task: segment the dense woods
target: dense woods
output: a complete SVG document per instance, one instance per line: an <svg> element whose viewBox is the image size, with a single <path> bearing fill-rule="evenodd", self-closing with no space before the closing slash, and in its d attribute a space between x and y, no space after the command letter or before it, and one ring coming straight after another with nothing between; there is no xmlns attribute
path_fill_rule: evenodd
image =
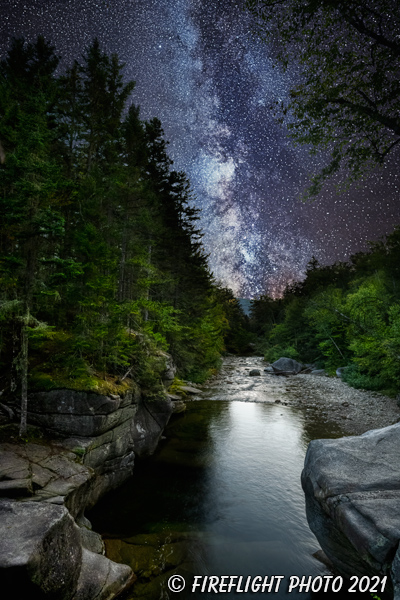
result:
<svg viewBox="0 0 400 600"><path fill-rule="evenodd" d="M95 39L80 63L76 62L61 75L58 70L59 59L50 45L40 36L34 44L17 38L0 66L0 345L1 391L21 394L25 403L28 389L50 389L56 387L101 390L117 389L129 375L150 389L159 386L163 350L171 352L181 375L200 382L216 367L230 327L229 318L239 309L231 292L218 287L209 271L190 185L184 173L173 171L160 121L156 118L144 123L139 117L139 108L130 101L134 83L123 81L123 66L116 55L106 56Z"/></svg>
<svg viewBox="0 0 400 600"><path fill-rule="evenodd" d="M390 394L396 394L400 388L400 227L384 239L371 244L369 251L355 254L348 263L338 263L328 266L322 266L314 259L310 261L304 281L287 288L282 298L274 299L264 296L252 302L252 328L259 336L266 359L272 361L284 355L325 369L332 375L338 367L348 367L342 377L353 386L373 390L383 390Z"/></svg>

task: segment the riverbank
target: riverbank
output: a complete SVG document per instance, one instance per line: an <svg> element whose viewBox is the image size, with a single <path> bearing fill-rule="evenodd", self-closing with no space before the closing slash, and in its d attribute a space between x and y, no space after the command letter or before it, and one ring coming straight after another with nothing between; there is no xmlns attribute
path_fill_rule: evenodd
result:
<svg viewBox="0 0 400 600"><path fill-rule="evenodd" d="M301 406L306 408L306 418L312 411L318 411L326 421L335 422L349 435L360 435L369 430L381 428L394 424L400 420L400 409L395 399L376 392L356 389L349 386L339 378L301 374L288 378L286 385L288 393L296 398L291 400L289 404Z"/></svg>
<svg viewBox="0 0 400 600"><path fill-rule="evenodd" d="M344 435L360 435L366 431L392 425L400 420L400 409L396 400L379 393L351 388L339 378L307 374L301 374L284 377L264 371L269 365L260 357L230 357L225 358L220 373L208 382L208 387L212 392L214 399L225 399L250 402L263 402L280 403L284 406L293 406L303 409L305 421L315 421L315 413L326 423L337 423ZM260 370L260 376L250 376L251 370ZM204 399L208 398L208 393L201 395Z"/></svg>

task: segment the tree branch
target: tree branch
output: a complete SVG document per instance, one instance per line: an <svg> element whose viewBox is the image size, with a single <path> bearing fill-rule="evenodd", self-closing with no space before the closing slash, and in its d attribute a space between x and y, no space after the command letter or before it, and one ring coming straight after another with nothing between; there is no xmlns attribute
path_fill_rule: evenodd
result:
<svg viewBox="0 0 400 600"><path fill-rule="evenodd" d="M352 17L346 10L347 7L344 9L339 6L337 6L335 2L330 2L331 6L336 8L345 21L363 35L372 39L379 43L381 45L386 47L390 49L398 56L400 56L400 45L393 41L388 39L387 37L382 34L376 32L372 29L367 26L359 17L354 16Z"/></svg>
<svg viewBox="0 0 400 600"><path fill-rule="evenodd" d="M373 111L362 105L356 104L350 101L343 98L335 98L337 99L329 98L320 98L321 101L330 104L336 104L345 106L359 113L364 114L368 116L377 121L392 131L397 135L400 135L400 123L396 120L391 118L380 114L377 110Z"/></svg>

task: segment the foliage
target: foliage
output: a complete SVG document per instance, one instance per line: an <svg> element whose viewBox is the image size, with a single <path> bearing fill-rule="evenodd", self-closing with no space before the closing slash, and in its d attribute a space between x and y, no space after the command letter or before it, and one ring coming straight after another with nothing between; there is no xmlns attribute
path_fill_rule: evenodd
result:
<svg viewBox="0 0 400 600"><path fill-rule="evenodd" d="M320 266L315 260L311 261L304 280L288 288L281 299L272 299L264 296L254 301L251 316L251 327L258 335L265 350L265 358L271 362L282 356L291 357L306 363L311 363L333 375L338 367L347 367L342 378L353 386L373 390L381 390L394 395L400 388L400 273L398 269L400 246L399 230L397 228L393 233L378 242L370 244L370 252L356 254L348 264L336 264L329 266Z"/></svg>
<svg viewBox="0 0 400 600"><path fill-rule="evenodd" d="M160 121L156 117L147 123L140 120L139 108L130 101L135 82L124 81L123 66L116 55L106 56L95 38L83 57L60 75L55 74L59 59L51 46L40 37L34 44L16 39L0 65L0 385L11 396L21 393L26 411L27 390L66 387L113 393L122 392L133 378L153 394L159 394L164 363L161 352L171 351L181 374L200 382L217 366L228 335L228 346L240 350L246 321L230 291L220 289L213 281L202 245L202 234L197 225L199 213L185 173L173 171Z"/></svg>
<svg viewBox="0 0 400 600"><path fill-rule="evenodd" d="M279 358L284 357L294 359L296 360L299 359L299 353L295 347L287 345L282 344L282 345L277 344L268 347L264 353L264 357L266 361L272 363L278 360Z"/></svg>
<svg viewBox="0 0 400 600"><path fill-rule="evenodd" d="M280 121L286 123L291 137L298 143L310 145L313 153L319 152L321 148L330 151L331 161L313 179L308 195L317 195L325 179L331 176L342 167L350 181L358 178L366 171L380 164L400 141L400 85L399 78L400 46L399 42L400 24L399 6L397 0L266 0L247 0L246 5L255 18L257 32L268 41L281 65L296 64L300 69L298 83L291 89L289 99L271 106Z"/></svg>
<svg viewBox="0 0 400 600"><path fill-rule="evenodd" d="M323 291L312 295L308 301L305 311L305 315L308 321L309 327L313 327L315 334L315 339L318 343L318 347L324 362L324 367L329 373L334 373L338 367L345 366L350 358L349 352L347 348L346 327L346 323L348 318L344 312L343 303L343 294L342 290L331 286Z"/></svg>
<svg viewBox="0 0 400 600"><path fill-rule="evenodd" d="M383 376L378 375L372 376L361 372L359 368L355 365L351 365L349 368L344 371L342 375L342 379L351 386L355 388L368 390L375 391L381 391L387 388L387 383Z"/></svg>

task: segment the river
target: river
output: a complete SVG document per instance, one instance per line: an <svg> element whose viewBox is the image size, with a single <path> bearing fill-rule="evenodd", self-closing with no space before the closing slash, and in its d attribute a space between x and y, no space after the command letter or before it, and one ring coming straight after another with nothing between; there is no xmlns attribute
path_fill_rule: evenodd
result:
<svg viewBox="0 0 400 600"><path fill-rule="evenodd" d="M308 527L300 478L307 446L311 439L319 437L336 437L343 435L338 426L323 419L317 410L311 414L285 403L288 393L283 379L264 372L264 366L260 358L228 357L220 373L197 398L187 403L187 412L173 416L155 456L138 462L133 476L124 486L103 499L89 516L95 529L104 535L109 558L130 564L140 578L126 598L167 598L214 598L216 593L174 593L167 591L166 581L174 573L182 574L189 589L194 575L230 575L243 576L243 590L248 577L284 576L273 596L277 599L296 596L311 598L311 592L287 592L290 576L322 576L331 574L327 568L313 556L319 549L318 543ZM265 596L262 592L231 592L225 597L251 598ZM259 368L262 375L253 377L248 374L252 368Z"/></svg>

